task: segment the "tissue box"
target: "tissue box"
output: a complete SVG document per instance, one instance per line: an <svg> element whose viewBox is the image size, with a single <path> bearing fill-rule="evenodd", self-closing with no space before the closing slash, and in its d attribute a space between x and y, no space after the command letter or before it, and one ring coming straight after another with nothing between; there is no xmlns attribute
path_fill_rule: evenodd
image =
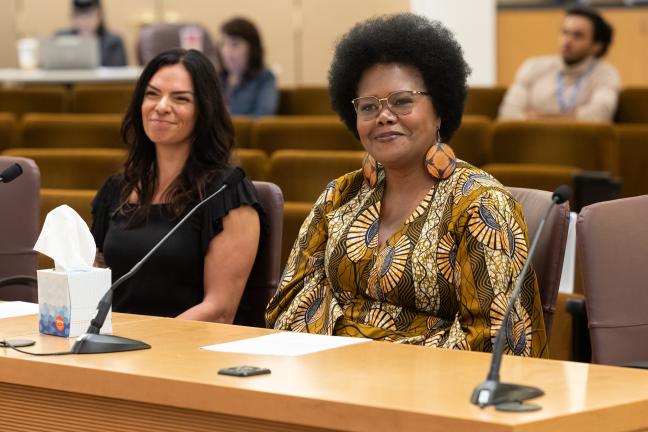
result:
<svg viewBox="0 0 648 432"><path fill-rule="evenodd" d="M111 285L111 269L93 268L91 270L83 271L64 272L51 269L37 271L39 307L40 314L39 323L39 329L40 333L68 337L75 337L84 333L95 315L97 306L101 298L107 291ZM110 311L100 333L112 333L111 313Z"/></svg>

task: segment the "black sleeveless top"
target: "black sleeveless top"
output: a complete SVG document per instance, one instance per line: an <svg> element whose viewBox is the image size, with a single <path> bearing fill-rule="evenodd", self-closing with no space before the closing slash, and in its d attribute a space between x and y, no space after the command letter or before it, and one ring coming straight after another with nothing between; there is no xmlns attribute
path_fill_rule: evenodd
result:
<svg viewBox="0 0 648 432"><path fill-rule="evenodd" d="M244 178L236 187L226 189L195 212L150 258L133 277L117 288L113 297L113 311L169 317L174 317L201 302L204 296L204 261L211 239L223 230L222 220L230 210L245 205L253 206L259 214L261 225L260 251L267 233L267 226L265 214L260 204L254 187L248 178ZM92 231L98 250L102 252L107 266L111 268L113 282L126 273L168 233L179 220L172 220L167 204L152 205L148 220L144 225L128 229L126 216L115 214L119 202L123 176L116 174L108 179L98 192L92 203L93 224ZM223 184L217 178L206 189L205 197L214 192Z"/></svg>

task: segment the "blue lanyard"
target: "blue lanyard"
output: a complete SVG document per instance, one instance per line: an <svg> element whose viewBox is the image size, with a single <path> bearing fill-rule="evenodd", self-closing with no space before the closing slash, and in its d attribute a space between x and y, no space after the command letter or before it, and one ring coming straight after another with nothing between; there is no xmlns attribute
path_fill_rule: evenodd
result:
<svg viewBox="0 0 648 432"><path fill-rule="evenodd" d="M565 103L564 96L565 91L564 88L564 81L562 73L558 71L557 78L557 96L560 112L568 112L572 111L576 103L576 99L580 90L581 85L583 80L590 72L593 69L594 65L593 63L589 68L582 73L576 80L573 91L569 100Z"/></svg>

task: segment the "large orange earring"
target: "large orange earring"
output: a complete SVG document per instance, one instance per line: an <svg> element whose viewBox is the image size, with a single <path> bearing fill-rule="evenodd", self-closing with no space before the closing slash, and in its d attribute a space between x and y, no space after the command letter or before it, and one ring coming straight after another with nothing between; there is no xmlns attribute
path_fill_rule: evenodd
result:
<svg viewBox="0 0 648 432"><path fill-rule="evenodd" d="M425 158L425 166L429 174L434 178L438 180L443 180L452 175L456 167L456 157L451 147L446 144L441 142L440 130L437 128L437 141L427 152Z"/></svg>
<svg viewBox="0 0 648 432"><path fill-rule="evenodd" d="M365 180L369 186L374 187L377 181L378 168L378 164L372 156L367 152L363 159L362 166L363 175Z"/></svg>

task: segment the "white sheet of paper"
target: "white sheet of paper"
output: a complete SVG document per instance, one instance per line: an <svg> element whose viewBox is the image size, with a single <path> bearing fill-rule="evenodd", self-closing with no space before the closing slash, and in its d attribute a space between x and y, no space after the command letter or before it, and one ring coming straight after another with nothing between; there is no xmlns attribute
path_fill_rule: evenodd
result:
<svg viewBox="0 0 648 432"><path fill-rule="evenodd" d="M39 306L38 304L19 301L13 301L11 302L6 302L0 303L0 319L5 318L21 316L39 314Z"/></svg>
<svg viewBox="0 0 648 432"><path fill-rule="evenodd" d="M320 335L294 332L282 332L258 337L239 340L232 342L201 347L204 350L244 354L263 355L297 356L360 343L369 342L369 339Z"/></svg>

